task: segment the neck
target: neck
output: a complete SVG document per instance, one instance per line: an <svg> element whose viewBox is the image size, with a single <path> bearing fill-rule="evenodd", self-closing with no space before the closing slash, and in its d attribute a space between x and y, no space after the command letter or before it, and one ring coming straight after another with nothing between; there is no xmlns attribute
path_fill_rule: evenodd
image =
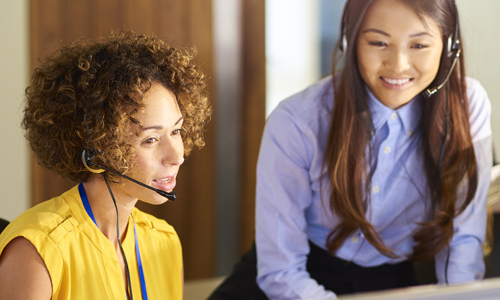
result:
<svg viewBox="0 0 500 300"><path fill-rule="evenodd" d="M106 184L101 175L97 176L94 176L86 182L83 183L88 200L97 224L99 228L108 239L118 248L116 226L117 216L116 209ZM118 222L119 226L119 235L121 242L125 236L130 214L138 199L130 199L130 196L126 195L121 195L117 189L111 186L117 205L119 218Z"/></svg>

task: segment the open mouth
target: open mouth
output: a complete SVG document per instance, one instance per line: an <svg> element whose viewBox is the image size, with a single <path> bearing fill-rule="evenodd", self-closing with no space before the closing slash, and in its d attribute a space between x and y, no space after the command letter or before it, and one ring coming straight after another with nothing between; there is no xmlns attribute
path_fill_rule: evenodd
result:
<svg viewBox="0 0 500 300"><path fill-rule="evenodd" d="M167 192L171 192L175 187L176 185L176 181L175 176L169 176L167 177L155 179L152 180L152 186L156 188L160 189Z"/></svg>

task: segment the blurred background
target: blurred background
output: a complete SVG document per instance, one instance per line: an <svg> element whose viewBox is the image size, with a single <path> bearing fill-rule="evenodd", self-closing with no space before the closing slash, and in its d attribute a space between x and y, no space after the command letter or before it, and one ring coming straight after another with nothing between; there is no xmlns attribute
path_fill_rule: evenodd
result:
<svg viewBox="0 0 500 300"><path fill-rule="evenodd" d="M101 36L124 29L155 35L177 46L195 46L198 52L196 61L209 76L209 94L215 112L205 135L207 144L203 150L194 152L186 161L179 174L177 192L179 200L159 206L139 206L144 210L165 219L175 227L183 244L186 281L227 275L241 254L249 248L253 240L255 188L255 169L262 130L267 116L280 101L330 73L331 55L338 37L340 17L345 0L42 0L7 0L0 2L0 38L3 42L0 51L0 85L2 109L1 126L0 171L0 217L10 220L32 205L58 195L76 183L65 180L37 165L29 153L20 125L23 106L23 94L32 69L37 66L40 58L75 39ZM459 8L469 76L479 79L488 92L493 108L492 125L494 142L500 144L500 85L496 83L500 69L500 60L496 53L500 43L495 34L500 26L500 3L496 0L456 0Z"/></svg>

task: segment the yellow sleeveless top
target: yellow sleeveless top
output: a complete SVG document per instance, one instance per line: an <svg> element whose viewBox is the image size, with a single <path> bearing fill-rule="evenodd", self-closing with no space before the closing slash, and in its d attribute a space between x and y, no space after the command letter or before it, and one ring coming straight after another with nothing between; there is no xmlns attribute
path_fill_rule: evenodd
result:
<svg viewBox="0 0 500 300"><path fill-rule="evenodd" d="M42 203L24 212L9 225L0 236L0 255L5 247L12 239L21 236L27 239L35 246L45 263L51 277L53 293L52 299L116 299L127 300L126 289L121 270L113 245L96 226L84 209L77 186L59 196ZM134 208L132 213L136 226L138 240L142 261L149 300L162 299L182 299L182 250L178 236L172 226L161 220ZM125 239L122 243L129 267L133 294L133 299L142 299L141 289L135 252L135 244L133 224L130 219Z"/></svg>

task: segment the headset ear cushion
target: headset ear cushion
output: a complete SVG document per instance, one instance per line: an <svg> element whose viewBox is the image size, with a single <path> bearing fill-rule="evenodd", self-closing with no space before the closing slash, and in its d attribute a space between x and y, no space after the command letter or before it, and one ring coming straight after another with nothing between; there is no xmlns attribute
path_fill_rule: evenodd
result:
<svg viewBox="0 0 500 300"><path fill-rule="evenodd" d="M345 34L343 34L340 46L340 50L345 53L347 49L347 39Z"/></svg>
<svg viewBox="0 0 500 300"><path fill-rule="evenodd" d="M450 57L454 54L452 52L453 44L453 37L451 35L448 37L447 48L447 53L448 57Z"/></svg>
<svg viewBox="0 0 500 300"><path fill-rule="evenodd" d="M83 149L82 152L81 157L83 165L91 172L94 173L101 173L105 171L105 170L96 166L92 161L94 157L96 151L92 150Z"/></svg>

